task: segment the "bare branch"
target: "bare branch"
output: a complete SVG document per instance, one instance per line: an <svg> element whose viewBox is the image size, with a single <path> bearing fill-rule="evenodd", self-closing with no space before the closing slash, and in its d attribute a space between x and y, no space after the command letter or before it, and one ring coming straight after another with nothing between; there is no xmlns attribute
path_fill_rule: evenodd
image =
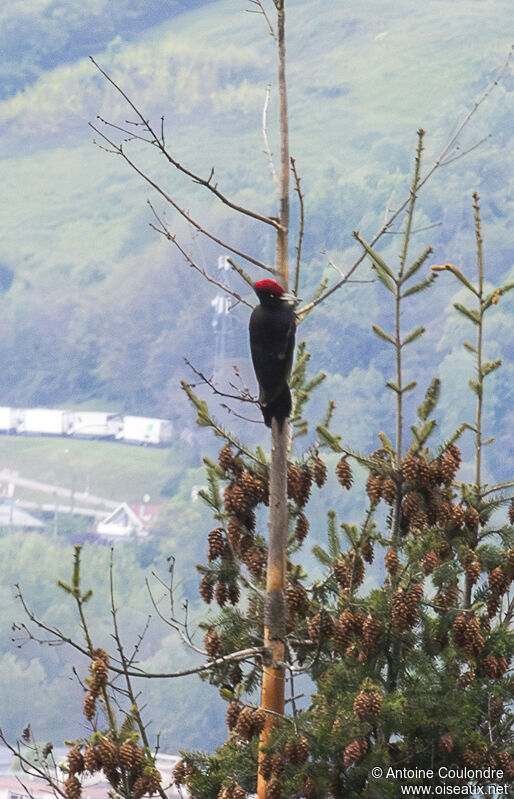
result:
<svg viewBox="0 0 514 799"><path fill-rule="evenodd" d="M211 182L213 175L213 170L208 179L203 178L185 167L173 157L166 149L163 136L159 137L153 129L149 122L135 104L121 88L97 63L90 55L90 60L104 77L124 99L132 109L152 138L152 140L142 139L144 141L158 148L172 166L198 184L207 189L223 203L233 210L256 220L272 226L276 229L280 228L279 222L275 219L239 205L232 201L217 188L217 184ZM161 133L163 130L163 117L161 117ZM130 161L126 159L128 164L132 165ZM119 128L123 132L128 132L123 129ZM106 123L113 127L112 123ZM143 138L136 136L134 138Z"/></svg>
<svg viewBox="0 0 514 799"><path fill-rule="evenodd" d="M183 208L153 180L134 163L127 155L121 145L118 145L110 139L96 127L92 123L88 123L90 127L110 145L118 155L119 155L130 165L132 169L150 185L187 221L199 232L224 248L243 258L253 264L268 271L272 271L272 268L249 255L233 247L216 236L206 229L191 217L191 215Z"/></svg>
<svg viewBox="0 0 514 799"><path fill-rule="evenodd" d="M499 83L509 66L512 55L512 49L497 77L487 88L474 104L447 143L439 156L416 186L418 191L424 186L438 169L449 164L480 146L486 139L482 140L463 152L452 156L458 138L480 107ZM362 253L350 268L344 277L324 292L320 296L297 311L298 316L304 316L344 285L366 257L366 253ZM408 206L410 202L410 194L395 211L391 214L370 242L371 248L386 233L397 218Z"/></svg>
<svg viewBox="0 0 514 799"><path fill-rule="evenodd" d="M215 285L222 290L235 298L240 302L253 309L253 306L239 294L207 273L203 268L199 266L179 243L175 235L170 232L165 224L160 218L153 207L149 200L147 202L158 222L160 227L155 226L154 224L150 223L151 228L165 237L169 241L175 245L191 267L197 271L209 282Z"/></svg>
<svg viewBox="0 0 514 799"><path fill-rule="evenodd" d="M250 0L248 1L257 6L259 10L255 11L251 9L246 9L247 13L262 14L267 24L271 36L276 40L276 34L270 19L261 1L262 0Z"/></svg>
<svg viewBox="0 0 514 799"><path fill-rule="evenodd" d="M262 115L262 131L264 142L264 151L267 157L273 179L277 192L279 191L279 179L276 171L267 133L267 114L270 98L270 92L271 88L269 84L266 88L265 100Z"/></svg>
<svg viewBox="0 0 514 799"><path fill-rule="evenodd" d="M212 391L215 394L222 397L251 403L256 405L258 400L251 396L248 389L245 389L236 395L231 394L224 392L217 388L212 379L207 377L195 367L193 365L187 358L183 358L185 362L194 373L200 378L201 382L208 386Z"/></svg>
<svg viewBox="0 0 514 799"><path fill-rule="evenodd" d="M295 296L298 296L300 270L301 266L301 259L304 230L305 215L304 214L304 199L300 183L300 179L296 167L296 163L295 159L291 157L291 167L295 181L295 187L299 200L299 228L297 245L296 249L297 253L293 292Z"/></svg>

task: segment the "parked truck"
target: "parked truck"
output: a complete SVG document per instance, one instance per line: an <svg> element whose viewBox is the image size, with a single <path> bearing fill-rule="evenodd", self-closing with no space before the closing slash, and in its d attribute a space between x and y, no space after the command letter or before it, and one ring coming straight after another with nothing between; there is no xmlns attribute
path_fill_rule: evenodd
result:
<svg viewBox="0 0 514 799"><path fill-rule="evenodd" d="M123 425L123 429L120 433L119 438L128 443L132 443L164 446L170 443L172 439L172 425L171 421L163 419L132 416L124 416Z"/></svg>
<svg viewBox="0 0 514 799"><path fill-rule="evenodd" d="M0 433L5 434L15 434L18 430L22 419L23 413L21 410L11 407L4 406L0 408Z"/></svg>
<svg viewBox="0 0 514 799"><path fill-rule="evenodd" d="M72 412L68 410L37 408L24 409L23 419L18 428L18 432L27 434L38 435L53 435L57 436L69 434L72 426Z"/></svg>
<svg viewBox="0 0 514 799"><path fill-rule="evenodd" d="M109 438L113 439L118 437L123 427L123 419L120 413L114 413L95 411L81 411L72 413L71 427L68 434L82 438Z"/></svg>

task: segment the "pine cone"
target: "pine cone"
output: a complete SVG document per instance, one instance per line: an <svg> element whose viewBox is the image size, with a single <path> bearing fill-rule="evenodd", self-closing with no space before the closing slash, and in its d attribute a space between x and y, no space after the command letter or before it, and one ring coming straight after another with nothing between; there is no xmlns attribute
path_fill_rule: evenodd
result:
<svg viewBox="0 0 514 799"><path fill-rule="evenodd" d="M245 707L241 709L235 728L238 733L246 740L251 740L253 733L253 719L252 712L250 708Z"/></svg>
<svg viewBox="0 0 514 799"><path fill-rule="evenodd" d="M238 719L241 711L241 707L237 701L233 700L229 704L227 709L226 718L227 727L231 731L235 729L237 724Z"/></svg>
<svg viewBox="0 0 514 799"><path fill-rule="evenodd" d="M67 758L68 762L68 766L70 774L75 774L83 772L85 767L84 758L81 752L79 747L75 745L72 749L69 750Z"/></svg>
<svg viewBox="0 0 514 799"><path fill-rule="evenodd" d="M365 562L371 565L374 559L374 553L373 546L370 540L366 540L361 546L361 550L362 556Z"/></svg>
<svg viewBox="0 0 514 799"><path fill-rule="evenodd" d="M300 482L297 501L298 507L304 507L310 499L312 482L312 476L309 468L307 464L303 464L300 470Z"/></svg>
<svg viewBox="0 0 514 799"><path fill-rule="evenodd" d="M368 750L368 743L366 739L362 737L356 739L345 748L343 758L344 765L348 768L351 765L359 763L365 756Z"/></svg>
<svg viewBox="0 0 514 799"><path fill-rule="evenodd" d="M396 499L397 495L397 486L394 480L389 476L387 476L382 479L381 486L381 496L388 505L393 505Z"/></svg>
<svg viewBox="0 0 514 799"><path fill-rule="evenodd" d="M408 453L403 460L402 465L402 479L406 482L413 482L424 488L429 488L432 484L433 477L428 464L423 457L414 455L412 453Z"/></svg>
<svg viewBox="0 0 514 799"><path fill-rule="evenodd" d="M244 517L249 508L248 504L248 500L242 488L237 483L230 483L225 489L224 495L225 501L225 512L230 515L235 515L239 518Z"/></svg>
<svg viewBox="0 0 514 799"><path fill-rule="evenodd" d="M439 756L444 757L448 755L452 752L454 746L452 737L449 733L445 733L439 739L437 748Z"/></svg>
<svg viewBox="0 0 514 799"><path fill-rule="evenodd" d="M84 699L83 706L83 711L84 715L88 721L92 721L95 715L96 711L96 696L90 693L88 693Z"/></svg>
<svg viewBox="0 0 514 799"><path fill-rule="evenodd" d="M293 764L304 764L308 758L310 753L310 749L308 741L305 736L300 736L298 739L287 742L285 746L285 754L288 760Z"/></svg>
<svg viewBox="0 0 514 799"><path fill-rule="evenodd" d="M254 545L248 549L248 550L245 556L245 562L251 574L257 578L261 577L263 571L266 563L264 550Z"/></svg>
<svg viewBox="0 0 514 799"><path fill-rule="evenodd" d="M354 700L353 707L354 712L358 719L363 721L372 719L380 714L382 706L382 697L378 690L374 688L370 688L361 690Z"/></svg>
<svg viewBox="0 0 514 799"><path fill-rule="evenodd" d="M252 731L254 735L260 735L264 728L266 723L266 715L265 711L260 708L253 710L252 715Z"/></svg>
<svg viewBox="0 0 514 799"><path fill-rule="evenodd" d="M243 531L243 526L241 521L235 516L230 516L227 525L227 537L230 544L234 549L238 550L239 545Z"/></svg>
<svg viewBox="0 0 514 799"><path fill-rule="evenodd" d="M350 643L355 630L355 616L350 608L346 608L341 614L335 626L333 636L333 641L335 649L342 654L345 653Z"/></svg>
<svg viewBox="0 0 514 799"><path fill-rule="evenodd" d="M480 519L478 511L473 506L469 505L464 512L464 522L467 527L470 531L476 531L478 527Z"/></svg>
<svg viewBox="0 0 514 799"><path fill-rule="evenodd" d="M459 687L465 690L471 683L475 677L475 669L471 668L460 676L458 681Z"/></svg>
<svg viewBox="0 0 514 799"><path fill-rule="evenodd" d="M297 612L303 614L309 609L309 601L308 594L304 586L299 583L291 583L287 585L285 594L286 602L289 611L294 613Z"/></svg>
<svg viewBox="0 0 514 799"><path fill-rule="evenodd" d="M98 696L104 686L106 685L108 677L108 664L109 660L107 655L104 653L105 657L101 656L95 657L90 666L91 679L90 688L92 693ZM103 652L103 650L95 650L98 652Z"/></svg>
<svg viewBox="0 0 514 799"><path fill-rule="evenodd" d="M382 495L382 486L383 480L381 476L375 472L370 472L366 484L366 491L372 505L377 505Z"/></svg>
<svg viewBox="0 0 514 799"><path fill-rule="evenodd" d="M297 517L295 528L294 537L299 543L303 543L308 533L309 529L309 524L308 520L303 512L300 512Z"/></svg>
<svg viewBox="0 0 514 799"><path fill-rule="evenodd" d="M422 565L423 571L426 576L430 575L439 564L439 557L437 553L434 549L430 549L423 558Z"/></svg>
<svg viewBox="0 0 514 799"><path fill-rule="evenodd" d="M109 739L103 736L97 745L97 754L104 770L109 769L115 769L118 765L118 752L115 744Z"/></svg>
<svg viewBox="0 0 514 799"><path fill-rule="evenodd" d="M213 624L208 630L205 635L204 640L204 645L208 656L214 658L221 653L221 644L219 636Z"/></svg>
<svg viewBox="0 0 514 799"><path fill-rule="evenodd" d="M301 474L299 468L291 462L288 462L287 469L287 494L288 498L294 500L298 505L301 488Z"/></svg>
<svg viewBox="0 0 514 799"><path fill-rule="evenodd" d="M334 566L334 574L339 585L342 591L348 589L351 583L351 571L349 565L343 560L338 560Z"/></svg>
<svg viewBox="0 0 514 799"><path fill-rule="evenodd" d="M265 481L259 476L252 472L246 471L238 478L238 484L246 495L249 505L254 506L262 502L267 504L268 500L268 487Z"/></svg>
<svg viewBox="0 0 514 799"><path fill-rule="evenodd" d="M502 567L498 566L489 573L489 584L491 592L494 596L499 597L505 593L509 586L509 580L504 573Z"/></svg>
<svg viewBox="0 0 514 799"><path fill-rule="evenodd" d="M353 477L351 468L346 458L342 457L339 461L336 466L336 474L338 481L343 488L350 490L352 486L353 482Z"/></svg>
<svg viewBox="0 0 514 799"><path fill-rule="evenodd" d="M327 477L327 467L325 463L318 457L320 456L315 456L312 462L311 467L311 472L313 479L318 488L322 488L326 481Z"/></svg>
<svg viewBox="0 0 514 799"><path fill-rule="evenodd" d="M208 535L208 557L209 563L222 555L225 547L225 543L224 530L221 528L217 528L210 531Z"/></svg>
<svg viewBox="0 0 514 799"><path fill-rule="evenodd" d="M176 785L180 785L184 784L186 777L188 773L188 769L186 764L184 760L179 760L173 769L172 776L173 774L173 779Z"/></svg>
<svg viewBox="0 0 514 799"><path fill-rule="evenodd" d="M326 639L332 637L334 630L334 624L332 619L328 612L323 608L311 618L308 628L308 633L309 637L313 642L318 643L322 639Z"/></svg>
<svg viewBox="0 0 514 799"><path fill-rule="evenodd" d="M75 775L70 775L64 783L65 787L65 795L66 799L80 799L82 788L81 783Z"/></svg>
<svg viewBox="0 0 514 799"><path fill-rule="evenodd" d="M489 707L489 712L491 724L494 727L500 721L502 716L504 712L504 706L502 700L498 697L494 697L490 700Z"/></svg>
<svg viewBox="0 0 514 799"><path fill-rule="evenodd" d="M200 595L204 602L210 604L213 598L214 592L212 582L212 578L208 575L204 575L201 580L199 586L199 591Z"/></svg>
<svg viewBox="0 0 514 799"><path fill-rule="evenodd" d="M271 774L279 778L283 773L285 768L285 762L283 756L279 753L275 753L271 755Z"/></svg>
<svg viewBox="0 0 514 799"><path fill-rule="evenodd" d="M390 547L386 554L385 559L385 565L388 572L392 577L398 573L400 566L400 562L396 550L392 547Z"/></svg>
<svg viewBox="0 0 514 799"><path fill-rule="evenodd" d="M270 755L265 755L262 759L259 764L259 771L263 779L267 781L271 777L272 771L272 760Z"/></svg>
<svg viewBox="0 0 514 799"><path fill-rule="evenodd" d="M228 598L228 594L227 589L225 584L221 582L218 582L215 587L214 592L214 597L218 605L222 608L226 603Z"/></svg>
<svg viewBox="0 0 514 799"><path fill-rule="evenodd" d="M400 587L393 596L392 600L391 621L393 628L399 631L405 631L412 628L417 618L417 608L413 609L411 601L408 593L405 589Z"/></svg>
<svg viewBox="0 0 514 799"><path fill-rule="evenodd" d="M119 748L119 761L121 766L127 771L140 771L144 763L145 758L141 749L131 740L127 740L123 742Z"/></svg>
<svg viewBox="0 0 514 799"><path fill-rule="evenodd" d="M478 581L480 575L481 569L480 563L474 551L468 548L467 547L462 556L463 568L470 583L473 585Z"/></svg>
<svg viewBox="0 0 514 799"><path fill-rule="evenodd" d="M85 770L89 772L90 774L94 774L101 770L101 763L96 751L95 747L88 745L85 750L83 758L84 758L84 764Z"/></svg>
<svg viewBox="0 0 514 799"><path fill-rule="evenodd" d="M239 602L240 596L240 590L239 586L236 582L232 582L228 584L227 593L228 599L231 605L235 606Z"/></svg>
<svg viewBox="0 0 514 799"><path fill-rule="evenodd" d="M319 794L318 787L315 781L311 776L307 776L304 781L302 789L302 796L306 799L318 799Z"/></svg>
<svg viewBox="0 0 514 799"><path fill-rule="evenodd" d="M379 620L374 618L369 614L364 621L362 629L362 648L367 656L371 653L382 628L382 624Z"/></svg>
<svg viewBox="0 0 514 799"><path fill-rule="evenodd" d="M482 650L485 644L483 635L480 630L480 621L473 612L467 613L462 612L455 620L453 624L453 634L456 645L471 657L477 656Z"/></svg>
<svg viewBox="0 0 514 799"><path fill-rule="evenodd" d="M230 443L227 442L220 450L218 456L218 462L220 466L225 472L231 469L233 461L233 455Z"/></svg>
<svg viewBox="0 0 514 799"><path fill-rule="evenodd" d="M268 782L266 786L265 793L265 799L280 799L281 795L281 790L280 781L276 777L272 777Z"/></svg>

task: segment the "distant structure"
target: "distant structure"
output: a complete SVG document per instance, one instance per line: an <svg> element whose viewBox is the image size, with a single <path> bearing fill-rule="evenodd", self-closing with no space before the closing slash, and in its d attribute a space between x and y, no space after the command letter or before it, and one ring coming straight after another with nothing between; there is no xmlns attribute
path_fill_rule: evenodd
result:
<svg viewBox="0 0 514 799"><path fill-rule="evenodd" d="M226 356L226 346L227 336L231 334L232 320L230 313L233 298L225 292L220 291L211 302L214 312L212 323L214 335L214 375L218 374L223 370ZM227 256L220 256L218 259L218 270L224 273L222 279L223 284L230 287L231 273L231 269Z"/></svg>
<svg viewBox="0 0 514 799"><path fill-rule="evenodd" d="M62 409L34 408L15 408L2 406L0 410L0 434L9 435L67 437L73 438L120 441L127 444L160 447L170 446L173 439L173 426L171 420L156 418L124 415L117 413L98 411L82 411L78 412Z"/></svg>
<svg viewBox="0 0 514 799"><path fill-rule="evenodd" d="M0 504L0 527L14 528L28 530L42 530L46 525L38 519L16 505L11 499Z"/></svg>
<svg viewBox="0 0 514 799"><path fill-rule="evenodd" d="M145 503L138 505L133 505L123 502L111 513L97 524L96 529L96 534L112 539L117 539L130 537L143 538L148 536L149 532L149 528L156 520L160 511L160 506L152 505Z"/></svg>

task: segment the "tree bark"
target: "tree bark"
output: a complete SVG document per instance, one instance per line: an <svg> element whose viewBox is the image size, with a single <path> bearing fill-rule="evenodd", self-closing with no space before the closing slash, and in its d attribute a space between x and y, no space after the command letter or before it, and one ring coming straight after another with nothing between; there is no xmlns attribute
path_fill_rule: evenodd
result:
<svg viewBox="0 0 514 799"><path fill-rule="evenodd" d="M286 623L284 594L287 556L286 550L288 522L287 486L288 425L284 423L281 427L273 418L270 476L270 506L268 552L264 629L264 643L269 653L269 662L263 667L261 705L266 714L266 723L260 739L259 766L264 755L263 750L269 739L269 735L279 716L284 715L285 701L285 653ZM276 276L287 291L289 282L288 263L289 189L289 171L290 165L289 150L285 47L285 0L275 0L277 11L278 80L280 140L279 200L279 228L276 235ZM262 776L259 768L257 792L258 799L265 799L267 781Z"/></svg>

